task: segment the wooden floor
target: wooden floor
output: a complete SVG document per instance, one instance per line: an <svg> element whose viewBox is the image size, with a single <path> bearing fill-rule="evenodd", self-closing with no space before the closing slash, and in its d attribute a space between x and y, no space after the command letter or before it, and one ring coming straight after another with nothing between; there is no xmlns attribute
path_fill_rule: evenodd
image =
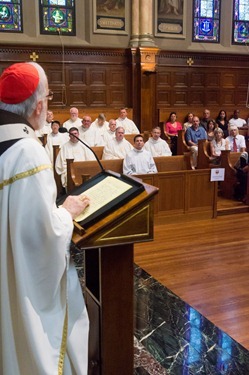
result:
<svg viewBox="0 0 249 375"><path fill-rule="evenodd" d="M135 262L151 275L196 309L216 325L249 350L249 213L220 216L216 219L195 221L177 224L155 225L154 241L152 242L135 245Z"/></svg>

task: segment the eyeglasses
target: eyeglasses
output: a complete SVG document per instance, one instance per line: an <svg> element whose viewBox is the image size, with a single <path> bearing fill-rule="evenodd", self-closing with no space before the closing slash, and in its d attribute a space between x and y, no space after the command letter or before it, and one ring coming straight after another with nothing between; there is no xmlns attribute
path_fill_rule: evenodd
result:
<svg viewBox="0 0 249 375"><path fill-rule="evenodd" d="M48 96L47 94L46 97L50 102L53 98L53 91L49 90Z"/></svg>

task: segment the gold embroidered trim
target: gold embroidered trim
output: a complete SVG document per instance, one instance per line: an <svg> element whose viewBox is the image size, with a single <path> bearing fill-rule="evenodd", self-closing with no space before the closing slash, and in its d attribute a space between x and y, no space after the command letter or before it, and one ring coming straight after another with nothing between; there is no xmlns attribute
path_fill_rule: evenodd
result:
<svg viewBox="0 0 249 375"><path fill-rule="evenodd" d="M58 375L63 375L64 367L64 362L66 351L67 342L68 328L68 307L66 304L66 310L64 322L63 329L62 341L61 344L60 353L58 367Z"/></svg>
<svg viewBox="0 0 249 375"><path fill-rule="evenodd" d="M42 171L46 169L52 169L52 165L41 165L41 166L34 168L24 172L22 172L0 183L0 190L2 190L4 186L7 186L13 183L18 180L31 176Z"/></svg>

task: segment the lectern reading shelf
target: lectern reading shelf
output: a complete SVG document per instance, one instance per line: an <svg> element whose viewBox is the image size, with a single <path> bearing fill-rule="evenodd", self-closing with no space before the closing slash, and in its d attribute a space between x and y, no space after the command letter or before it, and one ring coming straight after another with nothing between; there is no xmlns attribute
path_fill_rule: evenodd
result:
<svg viewBox="0 0 249 375"><path fill-rule="evenodd" d="M121 175L110 171L103 171L98 174L71 192L70 195L79 195L84 194L90 198L90 204L82 214L74 220L84 228L88 227L97 220L99 220L104 216L126 203L139 194L144 190L144 185L136 180L125 175ZM58 205L62 204L67 196L64 196L57 201Z"/></svg>

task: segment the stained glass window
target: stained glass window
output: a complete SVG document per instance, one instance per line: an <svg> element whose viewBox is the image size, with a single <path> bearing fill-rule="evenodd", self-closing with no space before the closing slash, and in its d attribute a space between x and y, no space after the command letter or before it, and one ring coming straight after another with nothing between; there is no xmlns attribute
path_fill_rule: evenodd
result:
<svg viewBox="0 0 249 375"><path fill-rule="evenodd" d="M21 0L17 0L9 1L11 0L7 0L3 1L0 1L0 31L7 32L21 32L23 31L22 24L22 5Z"/></svg>
<svg viewBox="0 0 249 375"><path fill-rule="evenodd" d="M41 34L52 34L75 35L75 0L40 0L40 28Z"/></svg>
<svg viewBox="0 0 249 375"><path fill-rule="evenodd" d="M208 42L219 43L220 37L220 6L221 0L194 0L193 13L193 42Z"/></svg>
<svg viewBox="0 0 249 375"><path fill-rule="evenodd" d="M234 0L233 7L233 43L236 44L240 44L249 43L249 1L247 0Z"/></svg>

